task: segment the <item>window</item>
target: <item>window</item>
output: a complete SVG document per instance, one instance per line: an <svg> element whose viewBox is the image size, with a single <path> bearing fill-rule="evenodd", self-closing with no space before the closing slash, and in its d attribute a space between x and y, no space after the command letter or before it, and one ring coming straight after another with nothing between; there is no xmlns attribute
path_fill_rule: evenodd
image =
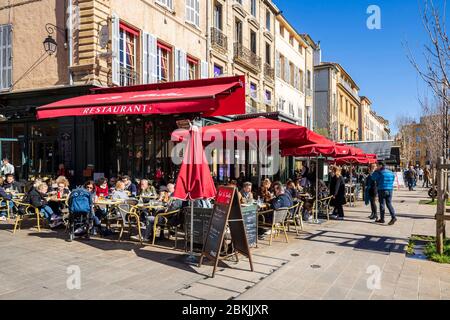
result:
<svg viewBox="0 0 450 320"><path fill-rule="evenodd" d="M284 37L284 30L285 30L283 26L280 25L280 33L281 37L285 38Z"/></svg>
<svg viewBox="0 0 450 320"><path fill-rule="evenodd" d="M312 89L312 83L311 72L309 69L307 72L307 80L306 78L307 84L307 89Z"/></svg>
<svg viewBox="0 0 450 320"><path fill-rule="evenodd" d="M124 24L120 24L120 35L119 52L120 74L120 86L136 85L138 80L137 71L137 40L139 36L138 32Z"/></svg>
<svg viewBox="0 0 450 320"><path fill-rule="evenodd" d="M286 69L285 65L286 63L285 58L284 56L280 54L280 78L284 80L285 80L285 73Z"/></svg>
<svg viewBox="0 0 450 320"><path fill-rule="evenodd" d="M271 14L269 10L266 10L266 28L269 32L271 29Z"/></svg>
<svg viewBox="0 0 450 320"><path fill-rule="evenodd" d="M289 41L290 45L293 46L294 46L294 37L292 36L290 36Z"/></svg>
<svg viewBox="0 0 450 320"><path fill-rule="evenodd" d="M257 100L257 85L254 83L250 83L250 95L252 99Z"/></svg>
<svg viewBox="0 0 450 320"><path fill-rule="evenodd" d="M220 3L216 3L214 7L214 27L217 29L222 31L223 29L223 8L221 4Z"/></svg>
<svg viewBox="0 0 450 320"><path fill-rule="evenodd" d="M416 150L416 158L420 158L421 154L421 151L420 150Z"/></svg>
<svg viewBox="0 0 450 320"><path fill-rule="evenodd" d="M199 78L199 70L198 65L199 67L199 61L195 59L188 56L187 58L188 70L188 80L194 80Z"/></svg>
<svg viewBox="0 0 450 320"><path fill-rule="evenodd" d="M299 47L298 50L301 55L303 55L303 49L304 49L302 45L299 43Z"/></svg>
<svg viewBox="0 0 450 320"><path fill-rule="evenodd" d="M198 27L199 27L200 23L199 22L199 14L200 10L199 5L199 0L186 0L186 20L191 23Z"/></svg>
<svg viewBox="0 0 450 320"><path fill-rule="evenodd" d="M265 104L270 105L272 104L272 95L271 91L267 90L265 92Z"/></svg>
<svg viewBox="0 0 450 320"><path fill-rule="evenodd" d="M235 42L241 44L242 46L242 21L236 19L235 24Z"/></svg>
<svg viewBox="0 0 450 320"><path fill-rule="evenodd" d="M266 56L265 54L266 64L268 64L270 67L271 63L271 45L268 43L266 43L266 51L265 49Z"/></svg>
<svg viewBox="0 0 450 320"><path fill-rule="evenodd" d="M159 3L164 6L170 9L171 10L173 10L173 0L157 0L157 3Z"/></svg>
<svg viewBox="0 0 450 320"><path fill-rule="evenodd" d="M171 68L170 64L171 60L172 49L164 44L158 43L157 54L157 78L158 82L167 82L171 81Z"/></svg>
<svg viewBox="0 0 450 320"><path fill-rule="evenodd" d="M256 31L255 33L252 29L250 32L250 44L251 50L255 55L257 52L257 40Z"/></svg>
<svg viewBox="0 0 450 320"><path fill-rule="evenodd" d="M0 61L0 89L9 89L12 85L12 43L11 39L12 39L11 35L12 31L11 25L0 25L0 55L2 58Z"/></svg>
<svg viewBox="0 0 450 320"><path fill-rule="evenodd" d="M223 67L215 64L214 67L214 76L215 78L219 77L223 75Z"/></svg>
<svg viewBox="0 0 450 320"><path fill-rule="evenodd" d="M295 67L293 63L290 63L289 67L290 69L290 76L289 83L293 86L295 86Z"/></svg>
<svg viewBox="0 0 450 320"><path fill-rule="evenodd" d="M251 0L251 13L255 18L257 14L256 1L256 0Z"/></svg>
<svg viewBox="0 0 450 320"><path fill-rule="evenodd" d="M289 102L289 114L293 116L294 116L294 106L292 102Z"/></svg>
<svg viewBox="0 0 450 320"><path fill-rule="evenodd" d="M301 70L299 71L300 77L299 81L300 83L300 90L303 94L305 90L304 91L305 87L304 89L304 74L303 70Z"/></svg>
<svg viewBox="0 0 450 320"><path fill-rule="evenodd" d="M420 143L421 141L421 137L420 136L416 136L416 143Z"/></svg>

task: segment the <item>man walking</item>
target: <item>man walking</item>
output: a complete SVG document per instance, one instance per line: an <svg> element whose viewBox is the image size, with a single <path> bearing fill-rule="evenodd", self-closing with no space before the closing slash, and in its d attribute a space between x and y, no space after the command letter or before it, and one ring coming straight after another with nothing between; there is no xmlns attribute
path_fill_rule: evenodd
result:
<svg viewBox="0 0 450 320"><path fill-rule="evenodd" d="M422 187L424 187L429 188L430 180L430 175L431 175L430 171L428 167L425 167L424 172L424 179Z"/></svg>
<svg viewBox="0 0 450 320"><path fill-rule="evenodd" d="M386 163L380 163L378 170L373 173L373 177L376 182L380 207L380 219L375 222L378 223L385 224L385 207L387 206L391 216L391 220L388 225L394 225L397 220L393 206L392 207L393 188L395 177L394 173L386 168Z"/></svg>
<svg viewBox="0 0 450 320"><path fill-rule="evenodd" d="M408 185L409 191L414 191L414 188L417 176L416 171L413 166L410 166L409 170L406 172L406 176Z"/></svg>

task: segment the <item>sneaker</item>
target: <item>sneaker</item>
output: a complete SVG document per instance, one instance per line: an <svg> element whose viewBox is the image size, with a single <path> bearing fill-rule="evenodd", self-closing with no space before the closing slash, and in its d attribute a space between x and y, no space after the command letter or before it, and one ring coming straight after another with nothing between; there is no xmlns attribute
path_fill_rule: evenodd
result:
<svg viewBox="0 0 450 320"><path fill-rule="evenodd" d="M393 218L388 224L389 225L393 225L397 222L397 218Z"/></svg>
<svg viewBox="0 0 450 320"><path fill-rule="evenodd" d="M4 216L0 216L0 221L5 221L8 219Z"/></svg>
<svg viewBox="0 0 450 320"><path fill-rule="evenodd" d="M336 215L330 215L330 218L334 220L337 220L338 216Z"/></svg>
<svg viewBox="0 0 450 320"><path fill-rule="evenodd" d="M344 220L344 217L337 217L336 220L340 220L340 221Z"/></svg>
<svg viewBox="0 0 450 320"><path fill-rule="evenodd" d="M266 231L263 235L264 236L270 236L272 232L272 230L270 230Z"/></svg>
<svg viewBox="0 0 450 320"><path fill-rule="evenodd" d="M130 239L136 241L141 241L141 239L140 240L139 236L131 236ZM142 239L142 241L143 240L145 239Z"/></svg>
<svg viewBox="0 0 450 320"><path fill-rule="evenodd" d="M376 223L383 224L386 222L383 220L379 219L374 222Z"/></svg>

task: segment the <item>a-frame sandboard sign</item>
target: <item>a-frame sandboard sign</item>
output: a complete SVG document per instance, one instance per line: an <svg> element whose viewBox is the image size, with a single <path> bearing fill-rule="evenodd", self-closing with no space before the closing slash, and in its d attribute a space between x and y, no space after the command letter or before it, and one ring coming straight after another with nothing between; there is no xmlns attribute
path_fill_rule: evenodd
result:
<svg viewBox="0 0 450 320"><path fill-rule="evenodd" d="M207 237L206 237L199 263L199 267L201 266L205 257L215 262L212 277L214 278L218 263L221 258L220 253L223 244L225 231L228 223L230 229L234 251L237 259L239 253L245 256L249 259L250 267L252 272L254 271L253 267L252 258L248 242L242 212L236 187L220 187L217 194L212 216L211 218Z"/></svg>

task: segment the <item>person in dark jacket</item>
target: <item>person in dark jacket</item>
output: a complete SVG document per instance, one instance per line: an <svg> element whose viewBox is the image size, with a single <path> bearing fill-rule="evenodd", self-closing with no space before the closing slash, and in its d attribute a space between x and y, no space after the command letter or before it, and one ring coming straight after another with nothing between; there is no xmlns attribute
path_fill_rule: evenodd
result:
<svg viewBox="0 0 450 320"><path fill-rule="evenodd" d="M9 194L7 194L4 188L0 186L0 201L2 206L4 206L6 201L7 202L9 201L10 211L13 207L13 202L9 200L13 200L12 199L12 196ZM5 211L1 211L0 214L0 221L5 221L6 219L7 212Z"/></svg>
<svg viewBox="0 0 450 320"><path fill-rule="evenodd" d="M371 216L368 218L372 220L377 220L378 218L376 201L377 193L377 189L376 182L374 178L374 174L377 168L376 164L371 164L369 170L370 170L369 174L366 179L365 184L365 203L367 206L370 202L371 210Z"/></svg>
<svg viewBox="0 0 450 320"><path fill-rule="evenodd" d="M385 224L385 207L387 206L391 216L391 222L390 220L389 225L395 224L397 220L395 210L392 204L393 192L393 187L395 179L394 173L386 168L386 163L380 163L378 170L374 172L373 176L377 184L377 188L379 201L380 205L380 219L375 222Z"/></svg>
<svg viewBox="0 0 450 320"><path fill-rule="evenodd" d="M130 192L132 198L137 196L137 186L133 183L132 182L129 176L124 176L123 175L122 180L125 184L125 189Z"/></svg>
<svg viewBox="0 0 450 320"><path fill-rule="evenodd" d="M285 189L281 183L277 182L273 185L275 197L272 201L271 206L274 210L277 210L283 208L289 208L293 206L293 202L291 197L290 195L286 193Z"/></svg>
<svg viewBox="0 0 450 320"><path fill-rule="evenodd" d="M415 191L414 188L416 184L417 176L416 170L415 170L413 166L410 166L409 170L407 171L406 172L406 178L408 185L409 191Z"/></svg>
<svg viewBox="0 0 450 320"><path fill-rule="evenodd" d="M51 218L54 213L48 204L46 199L46 195L48 191L48 186L45 182L40 182L35 184L34 188L30 191L28 195L29 203L34 207L40 209L41 216L50 222Z"/></svg>
<svg viewBox="0 0 450 320"><path fill-rule="evenodd" d="M332 186L330 186L330 190L334 192L329 194L332 196L332 203L335 209L333 214L331 218L339 220L344 220L344 214L343 205L346 204L345 191L345 181L342 175L342 169L339 167L333 167L333 173L334 177Z"/></svg>
<svg viewBox="0 0 450 320"><path fill-rule="evenodd" d="M294 181L291 180L287 182L286 187L286 193L290 193L289 194L291 197L291 199L297 199L298 197L298 192L295 185Z"/></svg>
<svg viewBox="0 0 450 320"><path fill-rule="evenodd" d="M3 186L4 189L7 190L15 192L20 192L21 188L19 184L16 182L13 174L9 174L4 178L6 178L4 183Z"/></svg>

